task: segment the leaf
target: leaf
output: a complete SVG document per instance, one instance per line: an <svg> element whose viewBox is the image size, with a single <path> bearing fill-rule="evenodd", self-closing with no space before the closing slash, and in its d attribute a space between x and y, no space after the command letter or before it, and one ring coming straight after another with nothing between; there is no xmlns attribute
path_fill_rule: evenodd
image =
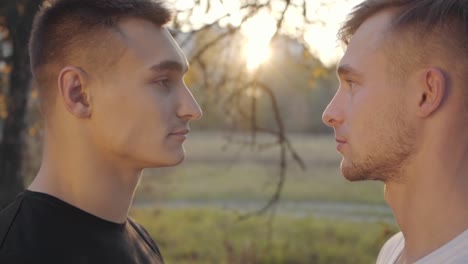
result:
<svg viewBox="0 0 468 264"><path fill-rule="evenodd" d="M6 110L4 111L0 111L0 118L4 120L5 119L8 117L8 114Z"/></svg>
<svg viewBox="0 0 468 264"><path fill-rule="evenodd" d="M198 80L197 81L197 77L194 71L192 70L191 70L185 75L184 80L185 84L189 87L193 86Z"/></svg>
<svg viewBox="0 0 468 264"><path fill-rule="evenodd" d="M6 98L4 94L0 94L0 109L6 105Z"/></svg>
<svg viewBox="0 0 468 264"><path fill-rule="evenodd" d="M17 7L17 11L20 16L23 16L24 14L25 9L25 5L22 3L18 3L16 7Z"/></svg>
<svg viewBox="0 0 468 264"><path fill-rule="evenodd" d="M318 79L321 78L325 78L329 75L328 74L327 70L323 67L316 67L313 71L312 76L313 74L313 77Z"/></svg>
<svg viewBox="0 0 468 264"><path fill-rule="evenodd" d="M10 74L12 71L12 65L0 61L0 73L6 74Z"/></svg>
<svg viewBox="0 0 468 264"><path fill-rule="evenodd" d="M38 98L38 90L37 88L33 88L32 90L31 88L30 97L30 98L34 100Z"/></svg>
<svg viewBox="0 0 468 264"><path fill-rule="evenodd" d="M36 134L36 129L33 127L32 127L28 129L28 132L29 136L34 137Z"/></svg>
<svg viewBox="0 0 468 264"><path fill-rule="evenodd" d="M6 119L8 115L7 113L6 96L4 94L0 94L0 119Z"/></svg>

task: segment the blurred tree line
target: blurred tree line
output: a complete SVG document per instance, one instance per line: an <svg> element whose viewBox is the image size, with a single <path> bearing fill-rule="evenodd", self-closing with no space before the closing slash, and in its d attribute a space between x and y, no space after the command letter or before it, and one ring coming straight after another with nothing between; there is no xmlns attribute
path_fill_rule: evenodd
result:
<svg viewBox="0 0 468 264"><path fill-rule="evenodd" d="M192 124L197 130L226 130L239 132L249 132L255 128L260 132L268 132L274 134L276 130L277 122L268 92L274 94L278 109L283 118L284 127L287 132L292 132L318 134L329 133L330 129L324 125L321 119L321 114L333 95L338 84L336 79L334 66L326 67L303 44L288 36L281 35L271 42L272 54L256 73L245 69L244 63L239 52L240 48L233 45L231 39L226 39L217 46L212 48L204 54L202 63L192 62L191 70L186 78L187 83L201 104L205 114L202 119ZM203 41L210 38L205 35L219 35L219 32L205 32L198 34L195 38L195 46L203 46ZM255 124L252 123L252 114L251 103L252 99L257 99ZM262 90L255 85L263 85L272 90ZM229 58L229 52L237 54ZM225 62L229 65L218 65ZM238 68L241 73L235 73Z"/></svg>
<svg viewBox="0 0 468 264"><path fill-rule="evenodd" d="M25 116L29 93L31 75L29 67L29 59L27 45L33 18L39 7L39 1L27 0L2 0L0 3L0 40L2 45L0 67L1 72L0 101L0 114L2 118L0 129L1 133L0 150L0 209L6 203L15 197L18 193L24 189L23 179L21 175L24 132L26 128Z"/></svg>
<svg viewBox="0 0 468 264"><path fill-rule="evenodd" d="M321 112L333 94L337 84L334 75L334 67L325 67L309 50L309 44L302 38L308 25L322 22L315 19L308 6L311 1L303 0L248 0L234 1L212 0L194 0L186 6L178 8L177 1L171 0L176 8L173 22L171 26L173 35L186 53L192 68L186 77L186 81L203 107L205 115L203 119L192 124L199 130L220 130L251 133L251 140L247 143L257 147L255 136L259 133L269 133L276 139L271 143L279 147L280 163L280 171L277 191L263 211L267 209L279 199L286 172L288 154L303 168L303 163L288 140L287 132L324 133L328 131L321 122ZM33 18L43 0L0 0L0 208L15 197L25 186L22 170L32 158L37 160L41 157L31 156L24 142L34 142L27 147L37 149L31 153L38 153L42 138L40 114L37 105L37 92L30 84L31 78L27 45ZM253 70L246 68L246 59L242 51L246 41L241 29L248 21L264 10L275 18L275 29L269 41L272 52L271 59ZM238 1L238 8L239 23L233 24L225 21L235 14L228 11L208 21L197 21L197 17L203 17L211 12L214 5L224 4ZM297 20L298 13L302 19L300 24L289 25L292 16ZM332 5L334 1L316 0L325 5Z"/></svg>

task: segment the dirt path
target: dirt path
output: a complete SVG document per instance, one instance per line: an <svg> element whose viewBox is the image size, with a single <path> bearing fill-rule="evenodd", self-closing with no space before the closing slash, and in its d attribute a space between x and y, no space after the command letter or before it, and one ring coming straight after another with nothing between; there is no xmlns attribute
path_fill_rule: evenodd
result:
<svg viewBox="0 0 468 264"><path fill-rule="evenodd" d="M376 222L395 223L391 210L385 205L362 204L354 203L332 202L281 202L278 207L277 213L292 216L301 217L312 216L320 218L365 222ZM141 208L147 208L151 207L183 209L184 208L209 208L231 210L243 213L255 210L261 208L264 204L257 201L180 201L154 202L141 202L135 202L134 207Z"/></svg>

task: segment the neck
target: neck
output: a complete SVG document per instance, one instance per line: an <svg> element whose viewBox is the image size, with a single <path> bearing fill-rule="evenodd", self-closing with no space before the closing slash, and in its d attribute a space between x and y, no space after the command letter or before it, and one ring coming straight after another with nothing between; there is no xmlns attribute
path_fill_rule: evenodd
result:
<svg viewBox="0 0 468 264"><path fill-rule="evenodd" d="M127 168L121 165L123 163L113 160L104 160L97 150L85 144L55 144L46 137L45 146L43 156L43 160L39 171L36 177L28 189L34 191L46 193L56 197L70 204L105 220L117 223L122 223L126 221L129 209L131 205L136 187L139 181L142 170ZM72 140L60 142L76 142Z"/></svg>
<svg viewBox="0 0 468 264"><path fill-rule="evenodd" d="M385 192L386 199L393 212L405 239L404 263L412 263L444 245L468 228L468 194L466 190L468 186L468 151L464 147L466 142L455 142L451 145L445 142L438 145L444 148L429 148L436 146L437 142L420 151L413 161L406 169L401 182L387 182Z"/></svg>

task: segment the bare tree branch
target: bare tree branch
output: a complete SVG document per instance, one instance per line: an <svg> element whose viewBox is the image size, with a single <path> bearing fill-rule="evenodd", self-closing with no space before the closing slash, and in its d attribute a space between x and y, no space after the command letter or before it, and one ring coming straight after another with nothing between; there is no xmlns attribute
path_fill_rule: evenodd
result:
<svg viewBox="0 0 468 264"><path fill-rule="evenodd" d="M219 105L222 94L224 104L223 111L233 127L231 133L241 130L249 129L251 140L241 141L232 138L228 141L233 144L248 145L259 151L275 147L280 147L279 176L274 193L265 205L257 211L249 212L239 218L244 219L250 216L264 213L268 211L274 214L275 206L280 199L286 176L288 165L288 155L291 155L292 161L305 171L306 165L286 135L284 123L280 111L276 96L272 88L261 80L263 67L259 66L255 72L248 72L242 63L246 63L239 56L239 48L232 46L242 25L249 19L256 15L262 9L267 8L273 11L273 1L267 1L261 4L259 0L251 0L239 9L249 12L242 17L241 26L233 27L226 26L223 31L197 49L190 58L191 62L200 65L200 70L209 93L216 92ZM276 18L275 29L270 41L275 41L283 34L289 33L285 29L288 25L288 17L292 14L302 15L304 22L302 33L308 26L324 22L319 19L312 20L307 0L297 1L283 0L284 5ZM260 101L265 99L272 103L269 107L274 117L274 128L263 127L259 122ZM185 46L197 36L214 27L218 26L223 19L228 18L230 14L224 14L212 22L190 32L190 35L183 40L181 45ZM272 135L276 138L273 142L265 143L257 142L257 136L260 133ZM210 56L219 56L223 54L224 58L217 57L208 63L209 57L203 56L214 49L214 53ZM256 93L260 91L268 96L257 98ZM219 49L226 43L221 54ZM302 37L292 36L303 41ZM231 50L226 51L227 47Z"/></svg>
<svg viewBox="0 0 468 264"><path fill-rule="evenodd" d="M199 59L208 49L217 44L226 37L233 34L239 30L239 28L230 28L224 33L220 35L202 47L190 60L191 62Z"/></svg>
<svg viewBox="0 0 468 264"><path fill-rule="evenodd" d="M220 17L216 19L212 22L205 25L198 29L195 29L190 31L190 35L186 37L187 38L183 40L180 45L183 47L193 40L194 37L197 33L202 32L211 28L216 25L218 25L221 21L222 20L230 16L230 14L225 14ZM268 6L270 2L269 0L267 3L263 4L253 3L255 4L247 4L241 7L240 10L249 9L249 8L255 11L256 12L264 7ZM241 26L244 21L253 15L251 14L245 17L241 23Z"/></svg>
<svg viewBox="0 0 468 264"><path fill-rule="evenodd" d="M265 84L258 82L257 85L269 96L271 101L278 130L277 136L280 147L280 169L279 178L275 192L266 205L257 211L252 213L248 213L244 215L239 218L241 220L245 219L255 214L263 214L278 202L281 196L282 191L284 183L286 178L287 160L287 155L286 157L288 147L286 142L286 138L285 129L279 110L278 104L275 96L272 90Z"/></svg>

